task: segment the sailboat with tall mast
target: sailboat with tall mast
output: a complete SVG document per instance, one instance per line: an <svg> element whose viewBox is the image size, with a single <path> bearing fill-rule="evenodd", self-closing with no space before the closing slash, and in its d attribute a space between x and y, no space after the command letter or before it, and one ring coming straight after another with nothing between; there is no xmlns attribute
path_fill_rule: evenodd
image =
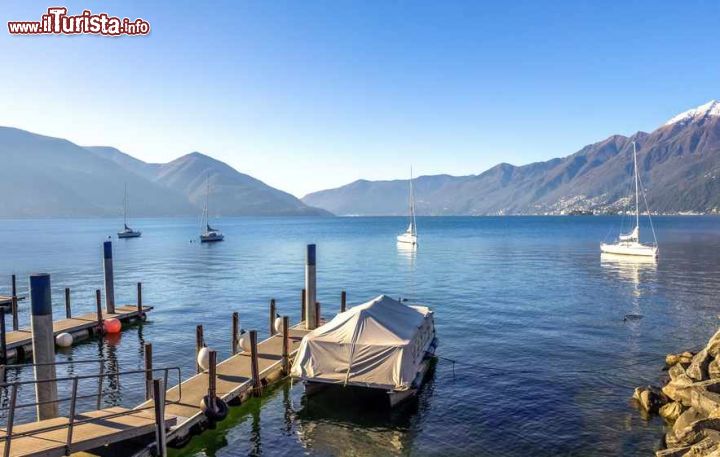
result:
<svg viewBox="0 0 720 457"><path fill-rule="evenodd" d="M617 240L613 243L601 243L600 248L603 253L628 255L650 257L658 257L659 249L644 191L639 184L640 179L638 172L636 144L634 141L633 144L634 181L635 187L635 225L631 232L626 234L620 234ZM640 222L639 195L642 191L654 240L654 244L642 244L640 241Z"/></svg>
<svg viewBox="0 0 720 457"><path fill-rule="evenodd" d="M412 166L410 172L410 180L409 184L410 188L409 194L410 222L407 230L403 233L397 236L397 242L400 243L409 244L414 246L417 245L418 238L417 233L417 228L415 214L415 206L413 182Z"/></svg>
<svg viewBox="0 0 720 457"><path fill-rule="evenodd" d="M127 195L127 184L125 184L124 191L124 199L123 203L124 209L124 222L122 230L118 232L118 238L135 238L139 237L143 234L139 231L134 230L128 226L127 221L127 207L128 209L127 200L128 202Z"/></svg>
<svg viewBox="0 0 720 457"><path fill-rule="evenodd" d="M203 243L224 241L224 236L219 230L212 228L209 224L209 190L210 192L209 175L206 180L206 200L203 212L202 221L202 225L200 237L200 241Z"/></svg>

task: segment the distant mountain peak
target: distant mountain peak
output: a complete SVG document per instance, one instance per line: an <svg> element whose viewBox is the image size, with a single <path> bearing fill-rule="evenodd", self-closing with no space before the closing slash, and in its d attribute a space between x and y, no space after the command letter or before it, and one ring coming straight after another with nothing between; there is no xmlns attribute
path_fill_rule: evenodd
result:
<svg viewBox="0 0 720 457"><path fill-rule="evenodd" d="M713 116L720 117L720 102L716 100L712 100L698 107L686 111L677 115L665 123L664 126L680 123L684 123L709 116Z"/></svg>

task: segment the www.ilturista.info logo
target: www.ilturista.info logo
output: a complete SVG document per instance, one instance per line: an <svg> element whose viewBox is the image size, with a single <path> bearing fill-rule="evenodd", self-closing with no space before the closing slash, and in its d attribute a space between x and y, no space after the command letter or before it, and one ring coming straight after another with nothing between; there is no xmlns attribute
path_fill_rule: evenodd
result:
<svg viewBox="0 0 720 457"><path fill-rule="evenodd" d="M106 13L93 13L89 10L84 10L81 15L67 16L67 7L50 7L42 17L40 21L8 21L8 29L10 34L21 35L52 34L91 34L111 36L130 35L148 35L150 31L150 23L140 18L132 20L128 18L122 18L110 16Z"/></svg>

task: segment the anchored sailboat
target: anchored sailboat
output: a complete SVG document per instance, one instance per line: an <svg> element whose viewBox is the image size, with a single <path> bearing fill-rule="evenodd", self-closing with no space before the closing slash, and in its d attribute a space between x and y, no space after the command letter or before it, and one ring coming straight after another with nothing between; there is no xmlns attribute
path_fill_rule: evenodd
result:
<svg viewBox="0 0 720 457"><path fill-rule="evenodd" d="M224 241L224 236L219 230L212 228L209 224L209 215L208 211L209 197L209 175L206 181L207 181L206 200L203 212L202 221L202 227L201 231L200 240L202 243Z"/></svg>
<svg viewBox="0 0 720 457"><path fill-rule="evenodd" d="M639 219L640 215L639 204L639 192L642 191L652 229L652 223L649 210L643 189L640 188L637 161L636 145L633 141L634 178L635 186L635 225L631 232L626 234L620 234L617 241L609 244L603 243L600 246L603 253L656 257L659 251L654 229L652 230L654 241L653 245L642 244L640 241L640 224Z"/></svg>
<svg viewBox="0 0 720 457"><path fill-rule="evenodd" d="M123 228L118 234L118 238L133 238L140 237L142 233L140 231L136 231L131 228L127 225L127 186L125 183L124 198L124 221Z"/></svg>
<svg viewBox="0 0 720 457"><path fill-rule="evenodd" d="M409 196L410 218L410 224L405 232L397 236L397 243L405 243L413 245L417 245L417 230L415 214L415 208L414 195L413 184L412 167L410 170L410 192Z"/></svg>

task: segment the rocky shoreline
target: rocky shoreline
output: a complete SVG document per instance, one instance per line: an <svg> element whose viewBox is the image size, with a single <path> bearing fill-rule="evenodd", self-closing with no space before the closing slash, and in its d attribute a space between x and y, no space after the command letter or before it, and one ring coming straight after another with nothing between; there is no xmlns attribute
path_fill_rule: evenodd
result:
<svg viewBox="0 0 720 457"><path fill-rule="evenodd" d="M670 426L663 440L663 449L656 452L656 457L720 457L720 329L702 350L695 353L689 352L667 355L665 361L667 373L667 381L663 387L649 386L636 388L633 395L633 401L643 414L659 414Z"/></svg>

